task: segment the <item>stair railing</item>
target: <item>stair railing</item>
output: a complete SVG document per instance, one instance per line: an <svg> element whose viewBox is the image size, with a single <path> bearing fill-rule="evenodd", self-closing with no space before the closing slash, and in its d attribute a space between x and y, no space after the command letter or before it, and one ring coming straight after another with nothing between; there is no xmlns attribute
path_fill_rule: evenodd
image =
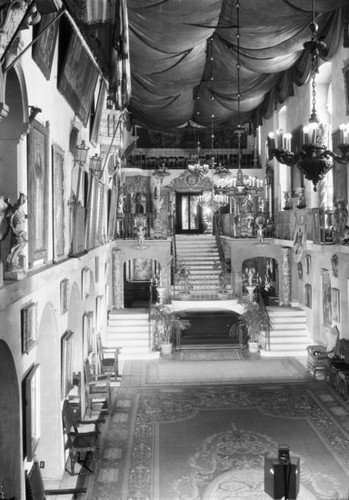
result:
<svg viewBox="0 0 349 500"><path fill-rule="evenodd" d="M264 347L265 351L270 351L270 329L269 324L271 324L270 316L266 307L264 299L260 289L260 287L258 287L258 300L261 307L264 311L265 314L268 319L268 324L266 329L265 330L265 343Z"/></svg>
<svg viewBox="0 0 349 500"><path fill-rule="evenodd" d="M222 215L220 214L213 216L213 225L215 238L218 251L219 255L219 259L221 264L222 269L225 275L229 272L229 267L225 258L221 236L219 226L220 228L219 219Z"/></svg>

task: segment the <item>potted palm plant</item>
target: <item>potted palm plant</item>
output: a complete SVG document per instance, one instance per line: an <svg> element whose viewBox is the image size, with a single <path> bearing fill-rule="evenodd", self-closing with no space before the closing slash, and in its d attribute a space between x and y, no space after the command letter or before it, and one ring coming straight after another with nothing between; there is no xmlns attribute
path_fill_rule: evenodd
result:
<svg viewBox="0 0 349 500"><path fill-rule="evenodd" d="M186 313L177 311L172 311L168 305L162 304L155 304L151 310L151 318L155 323L156 338L155 345L160 346L162 354L170 354L172 350L172 344L176 339L176 334L188 328L191 324L189 320L184 319Z"/></svg>
<svg viewBox="0 0 349 500"><path fill-rule="evenodd" d="M261 346L262 335L261 334L262 331L269 331L272 327L272 322L263 302L257 302L250 299L250 297L247 298L243 297L239 302L244 306L244 311L240 317L241 323L245 325L247 329L248 339L248 344L250 352L258 352Z"/></svg>
<svg viewBox="0 0 349 500"><path fill-rule="evenodd" d="M185 266L182 262L178 261L175 267L175 277L177 284L181 286L179 294L180 298L184 298L185 299L189 297L193 288L193 285L191 279L191 272L189 267Z"/></svg>

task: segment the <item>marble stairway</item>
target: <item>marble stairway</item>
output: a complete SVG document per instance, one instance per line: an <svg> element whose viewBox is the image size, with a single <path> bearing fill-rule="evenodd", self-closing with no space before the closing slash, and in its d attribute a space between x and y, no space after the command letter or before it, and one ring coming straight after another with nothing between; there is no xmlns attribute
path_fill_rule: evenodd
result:
<svg viewBox="0 0 349 500"><path fill-rule="evenodd" d="M306 357L306 348L309 343L309 339L307 331L306 317L306 313L301 307L289 307L267 306L268 313L273 323L273 327L270 333L270 351L261 350L261 356L266 357L290 356L301 357Z"/></svg>
<svg viewBox="0 0 349 500"><path fill-rule="evenodd" d="M215 237L212 235L177 235L176 240L177 260L190 269L191 277L191 281L193 288L189 300L215 300L219 298L217 294L219 281L218 276L221 270L219 255ZM181 285L175 284L175 296L182 290Z"/></svg>
<svg viewBox="0 0 349 500"><path fill-rule="evenodd" d="M109 348L121 348L121 352L119 356L119 371L122 375L124 364L126 360L155 359L159 357L159 352L150 352L149 343L149 318L148 309L142 308L138 309L133 309L111 310L108 315L105 344Z"/></svg>

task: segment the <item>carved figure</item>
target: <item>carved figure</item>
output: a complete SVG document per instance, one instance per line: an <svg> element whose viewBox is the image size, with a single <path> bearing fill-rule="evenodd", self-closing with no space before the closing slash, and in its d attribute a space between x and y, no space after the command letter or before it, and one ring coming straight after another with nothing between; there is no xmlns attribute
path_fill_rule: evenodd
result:
<svg viewBox="0 0 349 500"><path fill-rule="evenodd" d="M9 224L12 231L9 255L7 257L7 262L9 270L22 269L19 259L23 249L28 242L26 227L26 214L24 213L23 206L27 199L26 195L24 193L20 193L19 197L16 203L10 208L8 218L9 216Z"/></svg>
<svg viewBox="0 0 349 500"><path fill-rule="evenodd" d="M138 239L138 246L143 247L144 245L145 233L145 229L143 225L139 225L137 228L137 234L136 232Z"/></svg>
<svg viewBox="0 0 349 500"><path fill-rule="evenodd" d="M4 239L6 236L10 228L9 224L8 217L7 218L9 207L8 200L5 200L3 195L1 195L0 198L0 241Z"/></svg>

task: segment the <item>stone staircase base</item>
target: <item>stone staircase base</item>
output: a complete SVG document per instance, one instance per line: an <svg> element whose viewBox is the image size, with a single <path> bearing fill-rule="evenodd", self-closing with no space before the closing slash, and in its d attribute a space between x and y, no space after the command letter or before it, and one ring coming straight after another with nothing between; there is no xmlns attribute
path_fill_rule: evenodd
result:
<svg viewBox="0 0 349 500"><path fill-rule="evenodd" d="M273 323L273 328L270 333L270 350L261 350L260 354L264 357L282 357L287 356L302 357L306 357L306 348L310 341L307 331L306 318L306 313L302 308L294 307L267 306L268 313Z"/></svg>
<svg viewBox="0 0 349 500"><path fill-rule="evenodd" d="M113 310L109 312L106 333L106 338L105 343L107 348L122 348L119 357L119 371L121 375L126 360L146 360L159 358L159 352L151 352L149 348L149 328L148 313L147 309L123 309L121 310Z"/></svg>

